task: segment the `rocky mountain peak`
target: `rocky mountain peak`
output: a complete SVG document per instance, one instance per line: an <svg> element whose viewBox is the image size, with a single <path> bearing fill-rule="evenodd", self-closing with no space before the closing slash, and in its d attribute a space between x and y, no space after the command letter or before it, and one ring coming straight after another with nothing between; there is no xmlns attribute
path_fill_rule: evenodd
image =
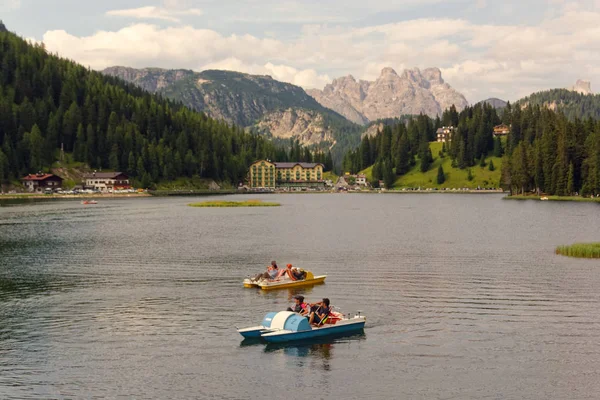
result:
<svg viewBox="0 0 600 400"><path fill-rule="evenodd" d="M423 77L431 83L434 84L442 84L445 82L442 78L442 73L440 69L438 68L428 68L422 71L422 73Z"/></svg>
<svg viewBox="0 0 600 400"><path fill-rule="evenodd" d="M380 77L393 76L398 76L398 75L394 69L390 67L384 67L381 72Z"/></svg>
<svg viewBox="0 0 600 400"><path fill-rule="evenodd" d="M575 85L568 88L568 90L574 91L585 95L592 94L591 86L591 82L589 81L578 79Z"/></svg>
<svg viewBox="0 0 600 400"><path fill-rule="evenodd" d="M417 68L405 69L400 76L391 66L382 69L380 76L373 82L361 80L357 82L349 77L336 79L322 90L311 90L307 93L314 97L320 104L337 112L353 122L364 124L378 119L399 117L405 114L417 114L422 113L432 116L439 115L453 104L460 110L466 107L468 103L465 98L442 79L442 74L439 68L428 68L422 71Z"/></svg>

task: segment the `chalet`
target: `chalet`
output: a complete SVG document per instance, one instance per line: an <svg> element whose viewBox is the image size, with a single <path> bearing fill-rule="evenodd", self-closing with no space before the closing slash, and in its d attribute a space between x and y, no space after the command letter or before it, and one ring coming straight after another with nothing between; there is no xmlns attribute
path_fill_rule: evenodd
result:
<svg viewBox="0 0 600 400"><path fill-rule="evenodd" d="M356 174L356 183L357 185L366 186L367 184L367 180L366 175L362 174L358 174L357 176Z"/></svg>
<svg viewBox="0 0 600 400"><path fill-rule="evenodd" d="M21 180L27 191L32 192L37 192L39 193L44 191L47 189L53 190L61 188L63 179L61 177L51 174L46 174L39 172L36 174L30 174L22 178Z"/></svg>
<svg viewBox="0 0 600 400"><path fill-rule="evenodd" d="M436 133L437 141L438 142L447 142L451 141L451 137L453 133L455 128L453 126L449 126L447 127L443 126L443 127L437 129Z"/></svg>
<svg viewBox="0 0 600 400"><path fill-rule="evenodd" d="M503 124L502 124L494 127L493 134L495 136L506 136L510 131L510 126Z"/></svg>
<svg viewBox="0 0 600 400"><path fill-rule="evenodd" d="M115 190L130 189L131 187L128 175L122 172L94 172L85 176L85 186L97 190L104 192L109 192Z"/></svg>

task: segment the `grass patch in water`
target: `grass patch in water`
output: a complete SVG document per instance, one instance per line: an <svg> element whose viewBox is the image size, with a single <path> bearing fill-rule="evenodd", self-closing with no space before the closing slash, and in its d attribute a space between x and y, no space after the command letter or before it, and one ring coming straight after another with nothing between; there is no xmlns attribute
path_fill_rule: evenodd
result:
<svg viewBox="0 0 600 400"><path fill-rule="evenodd" d="M565 201L586 202L600 202L600 198L590 198L578 196L549 196L527 195L510 195L505 197L502 199L513 200L541 200L542 197L550 201Z"/></svg>
<svg viewBox="0 0 600 400"><path fill-rule="evenodd" d="M194 207L267 207L280 206L280 203L270 202L264 202L261 200L248 200L244 201L208 201L197 203L191 203L187 205Z"/></svg>
<svg viewBox="0 0 600 400"><path fill-rule="evenodd" d="M558 254L571 257L586 258L600 258L600 243L577 243L572 245L566 246L558 246L555 251L557 255Z"/></svg>

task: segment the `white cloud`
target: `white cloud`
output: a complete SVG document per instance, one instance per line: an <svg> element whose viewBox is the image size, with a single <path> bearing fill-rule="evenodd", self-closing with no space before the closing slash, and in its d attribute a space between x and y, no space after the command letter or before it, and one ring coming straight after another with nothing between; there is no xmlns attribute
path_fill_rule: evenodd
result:
<svg viewBox="0 0 600 400"><path fill-rule="evenodd" d="M511 24L509 19L496 24L475 22L461 18L424 18L370 26L354 27L348 24L318 24L304 25L293 35L279 36L275 35L223 34L214 30L183 26L164 27L139 23L112 32L100 31L88 36L78 37L63 31L49 31L42 37L48 49L97 69L113 65L140 67L188 68L198 70L212 68L227 69L256 74L268 74L274 78L309 88L321 88L333 78L350 74L359 79L375 79L383 67L391 66L400 73L403 68L436 66L442 69L444 79L474 102L490 95L512 100L536 90L571 85L578 77L600 82L600 23L600 8L589 7L589 2L566 1L553 5L553 12L533 25ZM112 11L131 17L175 21L191 9L191 0L166 0L161 7Z"/></svg>
<svg viewBox="0 0 600 400"><path fill-rule="evenodd" d="M217 69L235 71L251 74L264 75L268 75L277 80L294 84L306 88L321 88L328 83L332 81L328 75L320 75L313 69L309 69L299 70L293 67L287 65L267 63L263 65L255 64L248 64L237 58L227 58L222 60L201 66L199 70Z"/></svg>
<svg viewBox="0 0 600 400"><path fill-rule="evenodd" d="M151 6L137 8L127 9L113 10L106 12L106 16L125 17L135 19L150 19L163 20L173 22L180 22L180 18L184 16L198 16L202 15L202 10L195 8L182 10L175 8L166 8ZM171 2L166 4L172 4Z"/></svg>

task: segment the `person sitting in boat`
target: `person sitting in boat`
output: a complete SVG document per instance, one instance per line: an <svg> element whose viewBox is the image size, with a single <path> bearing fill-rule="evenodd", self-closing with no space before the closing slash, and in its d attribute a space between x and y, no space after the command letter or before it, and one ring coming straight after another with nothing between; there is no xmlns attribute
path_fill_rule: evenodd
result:
<svg viewBox="0 0 600 400"><path fill-rule="evenodd" d="M292 280L302 280L306 278L306 273L304 270L297 268L292 268L290 275L291 278L293 276Z"/></svg>
<svg viewBox="0 0 600 400"><path fill-rule="evenodd" d="M285 277L286 274L288 276L290 280L295 281L304 279L306 275L304 271L298 269L293 267L292 264L287 264L286 269L279 272L277 276L277 279L284 277Z"/></svg>
<svg viewBox="0 0 600 400"><path fill-rule="evenodd" d="M309 322L312 325L319 326L323 324L326 320L329 315L330 311L330 300L327 298L323 298L322 302L318 303L311 304L311 309L316 310L310 313Z"/></svg>
<svg viewBox="0 0 600 400"><path fill-rule="evenodd" d="M272 261L271 264L267 268L266 272L262 273L261 273L257 275L250 280L254 281L258 281L264 279L275 279L279 271L278 272L278 267L276 261Z"/></svg>
<svg viewBox="0 0 600 400"><path fill-rule="evenodd" d="M274 278L271 279L278 280L281 278L285 277L285 275L288 275L289 277L290 273L289 272L291 268L291 264L287 264L287 268L285 269L278 270Z"/></svg>
<svg viewBox="0 0 600 400"><path fill-rule="evenodd" d="M288 308L287 311L295 312L298 313L303 316L307 316L309 314L310 310L310 306L306 303L304 301L304 297L301 295L297 295L293 297L295 301L295 304L293 308L291 307Z"/></svg>

